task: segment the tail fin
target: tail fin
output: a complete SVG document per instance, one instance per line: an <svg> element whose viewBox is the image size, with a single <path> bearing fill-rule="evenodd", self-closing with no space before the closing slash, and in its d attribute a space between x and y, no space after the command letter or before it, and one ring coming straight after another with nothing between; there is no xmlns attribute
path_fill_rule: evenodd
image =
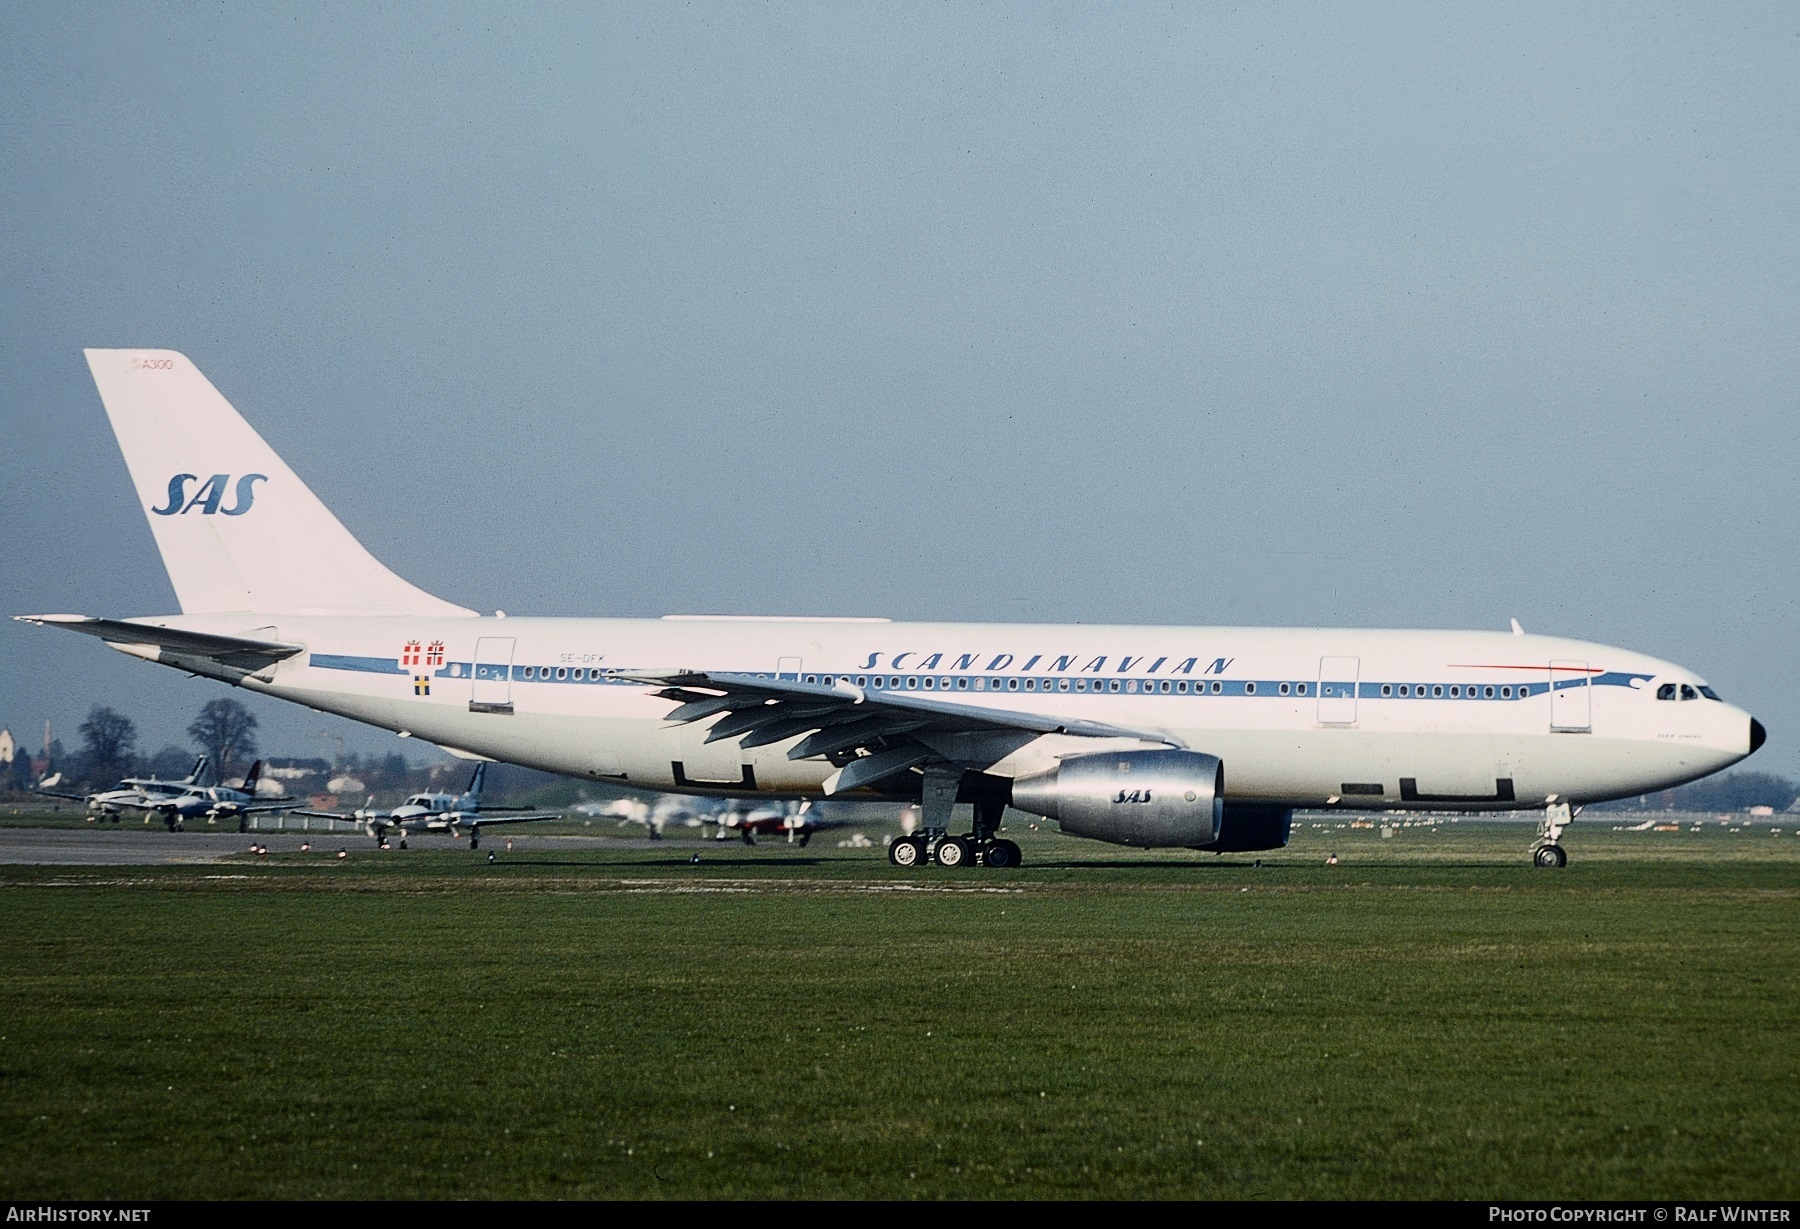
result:
<svg viewBox="0 0 1800 1229"><path fill-rule="evenodd" d="M242 793L255 794L263 763L262 759L257 759L253 763L239 788Z"/></svg>
<svg viewBox="0 0 1800 1229"><path fill-rule="evenodd" d="M459 803L466 799L469 806L479 807L480 798L484 785L486 770L488 766L486 762L477 762L468 787Z"/></svg>
<svg viewBox="0 0 1800 1229"><path fill-rule="evenodd" d="M202 755L197 758L190 774L181 784L194 785L198 784L206 767L208 760L207 755Z"/></svg>
<svg viewBox="0 0 1800 1229"><path fill-rule="evenodd" d="M402 580L368 553L185 356L172 351L89 349L86 356L183 611L380 615L469 615L474 613L437 598Z"/></svg>

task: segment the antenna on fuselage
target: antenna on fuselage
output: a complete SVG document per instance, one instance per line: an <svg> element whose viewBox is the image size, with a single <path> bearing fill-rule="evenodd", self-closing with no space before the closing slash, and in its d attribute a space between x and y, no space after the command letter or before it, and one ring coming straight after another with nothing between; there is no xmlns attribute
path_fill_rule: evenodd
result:
<svg viewBox="0 0 1800 1229"><path fill-rule="evenodd" d="M1511 626L1511 634L1515 636L1523 636L1525 632L1519 621L1515 617L1510 620Z"/></svg>

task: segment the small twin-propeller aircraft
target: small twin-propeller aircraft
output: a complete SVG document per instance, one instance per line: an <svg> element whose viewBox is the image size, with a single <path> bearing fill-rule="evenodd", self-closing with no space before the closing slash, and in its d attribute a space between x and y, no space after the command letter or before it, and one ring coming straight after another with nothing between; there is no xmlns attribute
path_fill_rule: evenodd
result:
<svg viewBox="0 0 1800 1229"><path fill-rule="evenodd" d="M1252 852L1285 846L1296 807L1349 811L1536 811L1540 822L1530 856L1540 866L1564 865L1563 830L1581 804L1661 790L1723 769L1756 751L1766 731L1685 667L1625 649L1551 636L1479 631L902 623L878 619L671 617L649 620L484 617L405 582L370 555L184 355L167 350L95 349L86 355L183 613L123 619L64 614L19 617L89 635L150 661L434 742L458 754L655 791L754 799L888 798L920 804L920 829L888 847L896 865L1016 867L1022 851L996 831L1006 805L1056 820L1066 833L1133 846ZM950 830L959 803L973 810L967 831Z"/></svg>
<svg viewBox="0 0 1800 1229"><path fill-rule="evenodd" d="M222 819L237 819L240 831L245 831L250 814L283 810L293 799L286 796L259 800L255 795L263 761L255 760L240 785L233 787L220 784L205 786L198 784L208 759L201 755L188 779L179 782L145 778L125 778L116 789L83 796L39 788L37 793L86 801L89 811L116 820L122 810L144 811L146 823L160 817L171 832L183 830L185 821L204 817L209 823Z"/></svg>
<svg viewBox="0 0 1800 1229"><path fill-rule="evenodd" d="M436 833L458 837L462 828L468 829L471 849L479 848L481 827L502 824L533 822L563 818L561 813L519 814L531 808L483 806L481 800L487 764L477 763L468 787L463 793L431 792L414 793L392 810L359 809L349 814L300 810L292 814L361 823L373 839L385 846L389 829L401 832L400 848L407 848L406 834Z"/></svg>
<svg viewBox="0 0 1800 1229"><path fill-rule="evenodd" d="M113 789L81 794L47 788L59 777L48 779L33 791L40 795L84 802L90 816L117 822L124 810L149 810L152 802L176 797L197 786L209 759L203 755L198 757L189 776L180 780L165 780L153 777L128 777L120 780Z"/></svg>
<svg viewBox="0 0 1800 1229"><path fill-rule="evenodd" d="M812 801L764 803L748 809L733 807L723 812L713 821L718 825L717 840L735 834L745 845L755 845L757 837L784 837L788 843L805 847L818 832L848 826L850 821L825 818Z"/></svg>

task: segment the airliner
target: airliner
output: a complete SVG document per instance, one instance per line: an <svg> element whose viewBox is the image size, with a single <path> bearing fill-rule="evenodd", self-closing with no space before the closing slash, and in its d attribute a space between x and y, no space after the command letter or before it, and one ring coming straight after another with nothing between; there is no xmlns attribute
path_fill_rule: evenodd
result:
<svg viewBox="0 0 1800 1229"><path fill-rule="evenodd" d="M924 623L855 618L672 615L646 620L485 616L416 588L373 558L186 357L169 350L92 349L85 353L182 613L128 618L49 614L17 617L93 636L128 655L435 743L453 754L638 788L750 799L893 798L920 806L920 828L888 849L896 866L1017 867L1022 851L997 831L1006 805L1056 821L1066 833L1129 846L1243 853L1286 846L1294 810L1537 812L1534 865L1565 866L1562 832L1582 804L1664 789L1721 770L1755 752L1765 728L1684 666L1601 644L1511 630L1479 631Z"/></svg>

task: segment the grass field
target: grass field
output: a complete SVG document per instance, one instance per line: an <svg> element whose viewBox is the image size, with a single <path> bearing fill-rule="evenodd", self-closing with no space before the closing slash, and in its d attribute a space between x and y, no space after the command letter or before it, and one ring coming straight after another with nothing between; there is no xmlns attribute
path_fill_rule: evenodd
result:
<svg viewBox="0 0 1800 1229"><path fill-rule="evenodd" d="M1379 832L1301 827L1291 848L1263 859L1139 853L1026 832L1023 871L893 871L877 849L711 846L690 866L691 845L561 853L544 841L494 864L446 843L380 855L359 842L343 863L318 854L181 867L0 867L4 949L0 1185L6 1197L994 1196L1800 1198L1800 840L1789 830L1618 832L1600 818L1571 830L1566 871L1527 866L1528 828L1475 823Z"/></svg>

